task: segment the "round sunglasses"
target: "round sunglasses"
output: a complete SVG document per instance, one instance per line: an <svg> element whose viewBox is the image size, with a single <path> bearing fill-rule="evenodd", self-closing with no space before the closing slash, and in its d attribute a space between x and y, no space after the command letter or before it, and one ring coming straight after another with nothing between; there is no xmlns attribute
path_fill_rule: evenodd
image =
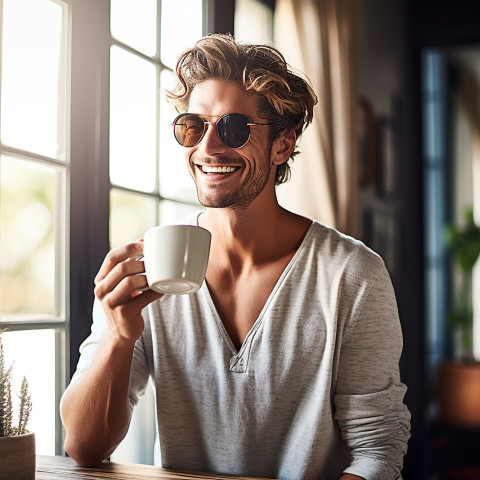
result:
<svg viewBox="0 0 480 480"><path fill-rule="evenodd" d="M200 143L207 129L207 124L211 124L216 126L218 137L228 146L232 148L241 148L247 143L250 137L250 127L258 125L275 125L268 123L258 123L250 122L245 115L237 113L232 113L221 116L216 122L210 122L203 119L200 115L191 113L182 113L176 117L173 123L174 134L175 138L179 144L185 147L192 147Z"/></svg>

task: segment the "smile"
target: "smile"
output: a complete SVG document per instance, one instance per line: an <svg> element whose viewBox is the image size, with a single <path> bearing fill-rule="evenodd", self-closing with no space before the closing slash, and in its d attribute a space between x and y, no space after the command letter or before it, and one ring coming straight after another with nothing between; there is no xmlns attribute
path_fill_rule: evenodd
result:
<svg viewBox="0 0 480 480"><path fill-rule="evenodd" d="M226 166L218 167L220 166L209 166L203 165L202 167L201 165L201 170L205 173L221 173L219 174L231 173L235 171L238 167Z"/></svg>

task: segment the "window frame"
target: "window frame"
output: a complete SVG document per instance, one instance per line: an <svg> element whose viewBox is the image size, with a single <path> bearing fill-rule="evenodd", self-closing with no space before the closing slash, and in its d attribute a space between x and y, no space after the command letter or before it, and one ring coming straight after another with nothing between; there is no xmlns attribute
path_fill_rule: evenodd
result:
<svg viewBox="0 0 480 480"><path fill-rule="evenodd" d="M54 216L56 224L55 229L55 288L54 311L50 314L2 315L0 327L11 332L42 330L54 330L55 339L55 405L59 404L60 398L67 385L68 362L67 364L69 316L68 300L69 294L69 250L68 245L70 217L68 200L70 179L69 134L70 101L69 97L71 29L70 24L71 9L69 0L49 0L61 7L63 11L62 33L60 59L60 76L58 97L58 127L57 138L59 142L57 154L55 158L28 151L8 145L3 144L0 138L0 155L52 169L55 174L55 207ZM62 425L58 407L55 412L55 453L60 454L63 450ZM3 15L0 19L0 70L3 34ZM0 0L0 11L3 12L3 1Z"/></svg>
<svg viewBox="0 0 480 480"><path fill-rule="evenodd" d="M71 95L70 130L71 134L70 145L71 168L70 173L70 226L69 230L70 268L69 273L70 295L68 306L69 316L69 357L68 370L70 379L74 372L78 361L80 345L90 332L92 307L94 296L94 285L93 280L109 248L109 179L108 164L109 122L109 59L110 37L109 33L110 9L109 0L68 0L71 6L70 22L72 35L71 42Z"/></svg>

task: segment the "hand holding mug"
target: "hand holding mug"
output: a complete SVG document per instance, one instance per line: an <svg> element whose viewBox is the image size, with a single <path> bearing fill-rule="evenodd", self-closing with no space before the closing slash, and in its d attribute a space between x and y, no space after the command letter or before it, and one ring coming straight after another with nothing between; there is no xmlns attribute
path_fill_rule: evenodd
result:
<svg viewBox="0 0 480 480"><path fill-rule="evenodd" d="M126 244L110 251L107 255L95 279L95 295L101 303L107 318L109 329L117 338L133 342L139 338L144 328L144 322L141 313L143 308L153 301L161 297L156 291L146 289L147 283L144 273L144 264L133 260L142 254L143 242L140 241Z"/></svg>

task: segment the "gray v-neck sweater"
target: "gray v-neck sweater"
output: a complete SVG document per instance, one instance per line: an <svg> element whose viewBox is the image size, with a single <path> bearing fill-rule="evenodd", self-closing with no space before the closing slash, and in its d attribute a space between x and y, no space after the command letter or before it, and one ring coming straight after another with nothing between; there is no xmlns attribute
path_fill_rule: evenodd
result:
<svg viewBox="0 0 480 480"><path fill-rule="evenodd" d="M394 293L383 260L361 243L317 222L313 222L300 247L284 271L239 351L233 345L216 310L206 284L196 294L164 297L144 310L145 331L137 342L131 371L130 398L133 407L151 375L155 387L162 465L167 468L204 471L285 479L308 479L337 480L343 472L357 474L369 480L399 479L409 436L410 415L403 401L406 388L400 381L398 363L402 347L402 337ZM89 365L105 325L102 308L96 303L92 335L83 343L77 376Z"/></svg>

